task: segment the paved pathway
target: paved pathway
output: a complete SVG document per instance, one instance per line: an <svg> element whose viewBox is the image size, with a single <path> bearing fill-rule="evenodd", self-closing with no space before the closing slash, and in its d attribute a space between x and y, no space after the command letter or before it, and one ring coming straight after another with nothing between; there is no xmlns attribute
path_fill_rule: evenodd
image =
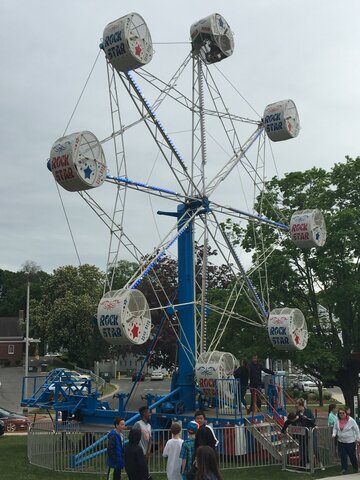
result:
<svg viewBox="0 0 360 480"><path fill-rule="evenodd" d="M332 396L335 400L341 402L339 403L345 404L345 400L343 394L340 392L334 392L333 391Z"/></svg>
<svg viewBox="0 0 360 480"><path fill-rule="evenodd" d="M335 476L322 478L321 480L327 480L329 479L334 480L338 480L342 479L342 480L346 479L346 480L350 479L354 479L356 478L358 480L359 478L359 473L354 473L352 474L341 475Z"/></svg>

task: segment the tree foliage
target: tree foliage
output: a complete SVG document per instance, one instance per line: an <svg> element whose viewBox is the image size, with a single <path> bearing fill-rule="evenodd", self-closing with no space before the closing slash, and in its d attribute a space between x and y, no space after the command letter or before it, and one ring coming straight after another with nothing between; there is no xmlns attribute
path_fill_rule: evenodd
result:
<svg viewBox="0 0 360 480"><path fill-rule="evenodd" d="M353 396L357 394L360 365L360 325L359 321L360 307L360 274L359 269L360 247L360 158L353 159L346 156L346 162L337 164L328 172L322 169L313 168L304 172L291 172L282 179L274 178L268 183L266 193L260 198L263 213L270 218L289 221L292 213L298 210L320 208L325 217L327 228L327 240L324 247L310 250L297 248L291 241L289 237L268 226L256 226L256 237L263 236L268 247L273 245L276 249L267 263L269 286L273 307L287 306L300 308L305 315L310 333L308 346L301 352L283 353L284 357L289 357L298 367L322 380L332 379L343 391L347 403L352 404ZM249 229L245 232L232 229L233 235L242 242L243 247L257 255L253 232ZM282 357L280 352L275 356Z"/></svg>
<svg viewBox="0 0 360 480"><path fill-rule="evenodd" d="M79 267L70 266L60 267L49 277L40 300L32 302L31 309L33 325L37 335L48 344L48 348L53 351L63 349L68 351L69 360L86 367L92 366L94 360L101 358L108 347L100 337L97 326L93 320L102 291L104 275L95 266L83 265Z"/></svg>
<svg viewBox="0 0 360 480"><path fill-rule="evenodd" d="M26 307L27 285L28 281L30 281L30 294L32 299L39 299L41 296L42 289L49 276L47 273L40 270L31 271L29 275L26 271L22 270L18 272L14 272L6 270L0 270L0 316L18 316L19 311L21 310L25 311Z"/></svg>

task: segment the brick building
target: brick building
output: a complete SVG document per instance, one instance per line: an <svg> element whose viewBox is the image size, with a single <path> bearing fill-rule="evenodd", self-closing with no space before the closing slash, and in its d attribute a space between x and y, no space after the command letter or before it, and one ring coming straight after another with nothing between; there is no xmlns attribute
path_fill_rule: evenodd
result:
<svg viewBox="0 0 360 480"><path fill-rule="evenodd" d="M22 362L25 345L24 340L24 333L20 326L20 321L18 317L0 317L0 364L7 365L15 365Z"/></svg>

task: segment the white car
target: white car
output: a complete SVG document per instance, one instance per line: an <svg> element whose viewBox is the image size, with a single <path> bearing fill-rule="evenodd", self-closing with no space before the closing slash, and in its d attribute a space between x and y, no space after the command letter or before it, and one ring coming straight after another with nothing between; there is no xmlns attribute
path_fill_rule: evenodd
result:
<svg viewBox="0 0 360 480"><path fill-rule="evenodd" d="M301 377L294 383L294 387L298 389L299 390L306 392L316 392L318 391L318 387L314 379L312 379L308 377Z"/></svg>
<svg viewBox="0 0 360 480"><path fill-rule="evenodd" d="M164 375L162 371L158 370L156 370L152 372L150 379L155 381L158 380L162 380L164 379Z"/></svg>
<svg viewBox="0 0 360 480"><path fill-rule="evenodd" d="M88 391L87 387L89 383L86 375L84 379L83 376L77 372L66 369L61 370L53 370L54 374L53 376L54 380L56 379L57 383L61 385L65 392L69 393L71 391L77 393L81 390L84 394ZM49 385L48 390L51 391L55 391L55 382Z"/></svg>
<svg viewBox="0 0 360 480"><path fill-rule="evenodd" d="M302 380L303 391L306 392L316 392L318 391L318 387L314 381L310 379L307 380L303 381Z"/></svg>
<svg viewBox="0 0 360 480"><path fill-rule="evenodd" d="M91 375L80 373L74 370L66 370L64 371L68 371L72 377L77 378L79 382L80 381L91 380Z"/></svg>

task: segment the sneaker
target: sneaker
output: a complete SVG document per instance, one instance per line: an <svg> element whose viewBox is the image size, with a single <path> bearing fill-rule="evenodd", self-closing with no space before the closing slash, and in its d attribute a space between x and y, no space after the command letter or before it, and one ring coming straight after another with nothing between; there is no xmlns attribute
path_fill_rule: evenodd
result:
<svg viewBox="0 0 360 480"><path fill-rule="evenodd" d="M325 468L322 462L320 462L319 466L322 471L326 470L325 469Z"/></svg>
<svg viewBox="0 0 360 480"><path fill-rule="evenodd" d="M349 472L346 470L341 470L341 474L344 475L342 474L346 474Z"/></svg>

